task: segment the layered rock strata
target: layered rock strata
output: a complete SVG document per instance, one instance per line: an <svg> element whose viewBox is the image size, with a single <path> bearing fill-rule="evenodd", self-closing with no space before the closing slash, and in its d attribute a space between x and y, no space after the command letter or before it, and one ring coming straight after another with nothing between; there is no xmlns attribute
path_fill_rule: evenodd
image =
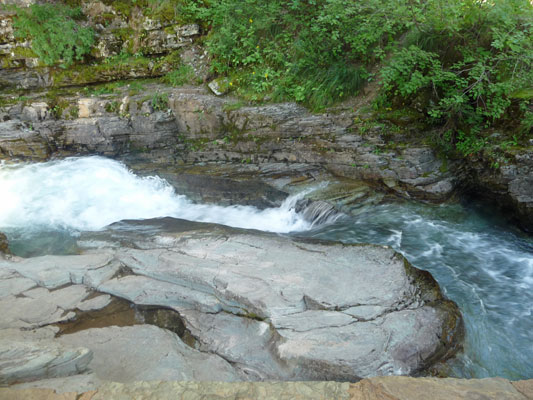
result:
<svg viewBox="0 0 533 400"><path fill-rule="evenodd" d="M415 374L454 354L460 345L462 336L461 317L455 304L443 298L437 284L429 274L416 269L390 248L371 245L345 245L322 242L296 241L278 236L170 219L147 221L133 230L120 224L108 231L85 235L79 240L85 254L74 256L48 256L25 259L11 258L0 262L3 290L0 305L3 314L0 338L7 350L21 328L17 341L24 351L0 353L5 365L18 365L18 376L10 369L0 369L0 376L5 384L38 379L44 364L27 362L25 354L39 348L43 353L38 357L45 359L52 350L72 361L73 366L56 373L50 368L40 378L65 378L40 380L35 384L56 388L80 387L89 389L103 381L131 382L137 380L343 380L354 381L370 376L396 374ZM63 324L81 317L80 311L102 309L109 305L112 296L128 300L132 305L164 308L177 313L184 326L175 333L150 325L89 328L55 337ZM122 369L123 360L136 367Z"/></svg>

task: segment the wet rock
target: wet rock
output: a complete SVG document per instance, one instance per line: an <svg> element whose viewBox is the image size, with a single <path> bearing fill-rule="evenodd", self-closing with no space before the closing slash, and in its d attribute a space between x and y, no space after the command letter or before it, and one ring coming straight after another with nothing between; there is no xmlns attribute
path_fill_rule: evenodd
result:
<svg viewBox="0 0 533 400"><path fill-rule="evenodd" d="M488 200L498 205L523 229L529 232L533 232L533 151L527 147L505 154L508 160L506 164L497 169L491 167L490 155L486 155L487 159L482 158L469 164L464 173L464 190L483 200Z"/></svg>
<svg viewBox="0 0 533 400"><path fill-rule="evenodd" d="M45 137L42 136L39 131L35 131L33 123L25 123L20 120L9 120L4 122L0 122L0 157L5 158L16 158L36 160L46 160L50 155L50 148Z"/></svg>
<svg viewBox="0 0 533 400"><path fill-rule="evenodd" d="M80 118L37 121L31 127L23 123L23 112L13 107L7 110L10 120L4 123L0 140L0 153L7 157L43 159L52 155L87 154L96 153L119 157L132 165L138 163L153 166L177 165L190 166L205 165L230 166L223 177L230 180L239 180L238 175L247 168L257 177L288 177L292 179L302 177L302 169L307 179L326 173L349 180L383 182L388 189L407 197L416 197L431 200L444 200L452 194L456 183L450 172L441 172L441 162L429 147L418 144L384 152L377 148L378 136L353 134L343 115L312 114L299 105L288 103L258 106L242 106L230 97L218 97L201 88L167 88L153 84L146 91L168 93L168 111L155 111L143 95L129 96L124 90L114 101L108 96L84 98L75 97L65 101L78 104L78 109L72 111ZM108 112L113 101L117 112ZM127 108L123 103L127 96Z"/></svg>

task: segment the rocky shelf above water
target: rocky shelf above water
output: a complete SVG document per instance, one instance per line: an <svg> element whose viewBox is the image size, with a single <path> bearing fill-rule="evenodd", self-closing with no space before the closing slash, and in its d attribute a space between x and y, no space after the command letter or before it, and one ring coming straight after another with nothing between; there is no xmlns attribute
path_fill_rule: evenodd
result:
<svg viewBox="0 0 533 400"><path fill-rule="evenodd" d="M132 382L138 380L207 380L230 381L283 380L332 380L355 381L370 376L396 374L412 375L423 372L435 363L453 355L462 342L462 321L456 305L444 298L431 275L414 268L400 255L387 247L371 245L345 245L325 242L301 241L279 236L171 219L137 222L133 231L127 224L112 225L107 231L83 235L78 244L86 249L81 255L26 258L8 257L0 263L1 278L0 381L4 384L33 381L32 385L77 391L93 389L103 381ZM160 320L157 325L137 323L130 326L88 326L72 331L59 330L70 321L83 318L84 313L108 308L112 298L126 299L135 307L147 306L169 310L184 324L173 332L158 326L169 317L145 318L145 322Z"/></svg>
<svg viewBox="0 0 533 400"><path fill-rule="evenodd" d="M61 157L96 154L123 160L130 166L144 173L152 171L171 171L166 176L175 176L179 169L196 169L195 175L207 175L203 180L216 176L253 183L284 179L288 182L313 181L318 176L328 175L337 179L359 181L363 180L397 196L440 202L447 200L456 193L474 192L480 197L495 200L512 212L523 229L533 230L532 155L529 149L507 155L510 164L492 170L482 158L461 163L441 158L421 140L423 133L409 128L403 133L394 135L380 128L363 132L360 125L354 122L360 115L349 107L333 113L313 114L295 104L247 105L231 97L217 97L201 87L173 88L158 84L150 84L144 87L142 94L130 94L127 84L110 95L88 96L74 89L54 100L64 105L59 111L53 108L45 93L34 93L27 100L0 107L0 159L41 161ZM144 93L168 95L166 109L154 109L151 98Z"/></svg>

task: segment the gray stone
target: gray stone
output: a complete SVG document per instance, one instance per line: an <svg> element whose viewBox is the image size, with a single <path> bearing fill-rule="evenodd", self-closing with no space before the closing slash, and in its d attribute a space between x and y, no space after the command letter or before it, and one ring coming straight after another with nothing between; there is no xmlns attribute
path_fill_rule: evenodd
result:
<svg viewBox="0 0 533 400"><path fill-rule="evenodd" d="M206 365L218 371L215 377L222 380L327 379L354 381L368 376L417 373L454 353L461 338L462 326L457 306L443 298L431 276L414 268L401 256L386 246L337 244L317 241L301 241L279 236L167 218L135 222L137 229L120 229L126 222L115 224L105 231L84 234L79 243L102 248L74 256L50 256L0 261L1 281L14 281L12 293L0 298L1 328L34 328L74 319L77 311L101 309L110 303L110 295L121 297L141 306L171 308L180 314L187 330L196 340L198 351L186 346L175 334L147 325L124 328L96 328L61 336L59 343L89 347L96 355L91 367L98 379L115 379L123 382L139 379L215 379ZM121 360L136 367L124 370L114 363ZM90 289L108 294L92 298ZM150 227L148 235L142 225Z"/></svg>
<svg viewBox="0 0 533 400"><path fill-rule="evenodd" d="M77 374L85 371L92 357L92 353L87 348L81 347L62 346L55 342L42 340L37 342L21 342L0 340L0 384L5 384L45 378L59 377Z"/></svg>
<svg viewBox="0 0 533 400"><path fill-rule="evenodd" d="M255 379L285 379L293 375L301 379L331 379L354 380L373 375L411 374L424 369L437 359L453 352L462 332L460 319L456 306L442 298L438 291L428 288L437 286L433 279L410 266L400 255L388 247L365 245L345 245L315 242L300 242L269 235L250 234L240 231L213 226L210 233L186 223L187 229L161 233L154 242L166 243L164 247L151 248L148 241L143 247L136 238L135 246L144 250L123 248L116 251L116 258L135 275L110 280L99 286L98 290L122 297L138 304L170 307L181 313L188 328L201 345L202 350L218 354L239 365L240 369ZM443 332L449 332L448 343L442 342ZM94 234L104 244L105 233ZM121 237L120 242L124 244L128 241Z"/></svg>
<svg viewBox="0 0 533 400"><path fill-rule="evenodd" d="M0 260L0 267L6 267L15 270L21 275L34 281L41 286L52 289L71 283L86 284L90 286L97 286L102 282L110 278L114 275L119 266L116 264L111 263L112 255L105 252L90 254L86 254L79 256L45 256L19 260L14 262L4 261Z"/></svg>
<svg viewBox="0 0 533 400"><path fill-rule="evenodd" d="M193 290L188 287L141 276L132 275L116 279L112 279L98 286L98 290L104 292L126 299L138 305L155 305L172 308L177 310L192 309L197 309L203 312L210 313L215 313L222 310L221 304L214 295L208 294Z"/></svg>
<svg viewBox="0 0 533 400"><path fill-rule="evenodd" d="M33 280L26 278L22 277L21 275L14 271L6 269L0 269L0 299L7 296L12 295L17 295L27 290L36 286L36 284Z"/></svg>
<svg viewBox="0 0 533 400"><path fill-rule="evenodd" d="M2 316L0 323L0 329L5 328L34 328L71 319L75 316L75 312L69 311L76 308L89 294L87 287L80 285L75 285L52 291L42 287L31 289L15 296L11 295L0 298L0 313Z"/></svg>
<svg viewBox="0 0 533 400"><path fill-rule="evenodd" d="M282 362L277 356L276 350L280 337L268 322L260 321L250 318L244 318L228 313L207 314L191 310L180 312L191 334L196 338L200 350L215 353L227 360L251 380L285 380L296 379L295 371Z"/></svg>
<svg viewBox="0 0 533 400"><path fill-rule="evenodd" d="M234 381L243 379L229 363L216 355L202 353L187 346L174 333L149 325L128 327L112 327L86 330L76 333L62 336L57 340L64 345L77 346L83 345L91 350L94 356L89 366L99 379L118 382L132 382L137 380L224 381Z"/></svg>
<svg viewBox="0 0 533 400"><path fill-rule="evenodd" d="M89 300L85 300L77 304L76 303L76 308L81 311L89 311L98 310L103 308L110 304L112 297L108 295L101 295L90 299Z"/></svg>
<svg viewBox="0 0 533 400"><path fill-rule="evenodd" d="M230 87L230 83L228 79L226 78L218 78L208 83L209 88L215 95L220 96L224 95L224 94L228 93Z"/></svg>

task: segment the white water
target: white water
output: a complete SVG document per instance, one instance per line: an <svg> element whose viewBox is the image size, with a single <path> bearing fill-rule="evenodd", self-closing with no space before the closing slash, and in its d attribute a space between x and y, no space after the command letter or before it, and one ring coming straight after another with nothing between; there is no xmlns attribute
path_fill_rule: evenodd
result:
<svg viewBox="0 0 533 400"><path fill-rule="evenodd" d="M389 245L404 254L414 266L427 270L436 278L444 293L459 305L465 322L466 334L463 353L448 364L451 374L458 377L480 378L492 376L501 376L510 379L530 379L533 374L533 238L513 229L499 219L497 214L479 207L464 207L460 204L436 206L407 202L375 206L351 219L347 218L303 235L348 243L377 243Z"/></svg>
<svg viewBox="0 0 533 400"><path fill-rule="evenodd" d="M80 231L91 231L98 230L114 222L126 219L143 219L170 216L194 221L218 223L230 226L282 233L310 229L311 223L295 212L295 204L304 194L289 197L280 207L262 210L249 206L224 206L195 204L183 195L178 195L166 181L157 177L138 177L126 168L122 163L100 157L69 158L68 159L37 164L0 164L0 230L25 229L39 230L44 229L58 229Z"/></svg>

